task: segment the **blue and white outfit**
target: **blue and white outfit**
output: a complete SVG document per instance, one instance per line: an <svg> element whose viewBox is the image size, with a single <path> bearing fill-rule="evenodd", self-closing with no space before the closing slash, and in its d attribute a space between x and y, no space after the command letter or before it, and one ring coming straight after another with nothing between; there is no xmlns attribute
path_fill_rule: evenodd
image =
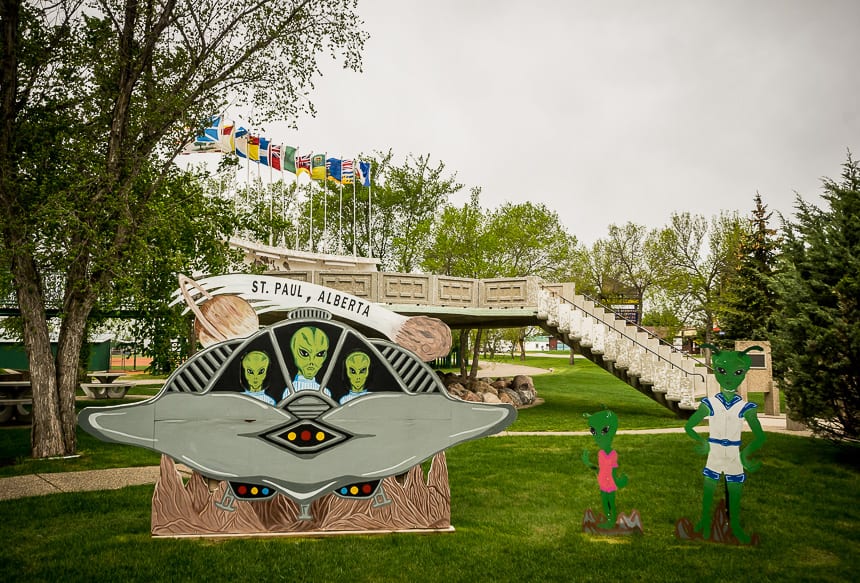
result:
<svg viewBox="0 0 860 583"><path fill-rule="evenodd" d="M242 394L247 395L267 403L273 406L276 405L275 400L263 391L259 391L253 392L249 390L245 390Z"/></svg>
<svg viewBox="0 0 860 583"><path fill-rule="evenodd" d="M744 415L748 410L758 407L755 403L744 401L739 395L735 395L730 402L726 401L721 391L713 398L704 398L700 401L707 406L709 410L710 435L708 441L710 445L708 457L703 473L706 477L716 480L720 480L720 473L725 474L726 482L745 482L745 474L740 459L741 434L744 422Z"/></svg>
<svg viewBox="0 0 860 583"><path fill-rule="evenodd" d="M366 395L370 392L366 389L361 391L357 392L350 391L344 395L340 398L340 404L344 404L349 401L364 395Z"/></svg>
<svg viewBox="0 0 860 583"><path fill-rule="evenodd" d="M321 391L328 396L331 397L330 389L326 388L321 388L319 383L313 378L308 379L300 374L302 373L297 373L292 382L294 391L297 392L308 390ZM289 394L289 390L285 389L283 396L285 399Z"/></svg>

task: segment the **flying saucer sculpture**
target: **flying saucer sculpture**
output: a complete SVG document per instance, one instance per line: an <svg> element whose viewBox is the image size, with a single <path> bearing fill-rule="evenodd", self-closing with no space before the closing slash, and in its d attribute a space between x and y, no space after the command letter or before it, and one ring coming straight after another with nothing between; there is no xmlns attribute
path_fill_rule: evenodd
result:
<svg viewBox="0 0 860 583"><path fill-rule="evenodd" d="M147 401L110 407L87 407L78 415L81 427L99 439L148 448L163 453L209 479L226 483L226 499L253 502L282 495L299 505L301 518L312 519L311 502L327 496L359 500L378 498L385 480L405 473L456 444L496 433L510 425L517 417L514 406L464 402L448 395L437 374L412 351L388 340L368 338L349 325L332 320L330 312L314 307L296 308L285 321L255 331L246 337L223 340L203 349L174 372L157 395ZM233 332L251 328L249 312L238 307L232 313L242 325L229 327ZM210 339L224 330L213 326L215 333L203 328Z"/></svg>

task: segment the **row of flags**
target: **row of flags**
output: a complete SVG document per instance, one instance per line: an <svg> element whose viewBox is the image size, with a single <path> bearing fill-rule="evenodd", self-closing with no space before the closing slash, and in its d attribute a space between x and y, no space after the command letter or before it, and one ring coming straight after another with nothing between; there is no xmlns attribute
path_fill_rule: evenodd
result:
<svg viewBox="0 0 860 583"><path fill-rule="evenodd" d="M205 129L185 151L190 152L218 152L229 153L275 170L289 172L298 175L305 173L312 179L321 180L331 180L339 184L359 184L369 188L371 166L370 162L329 157L325 154L297 155L297 148L281 144L274 144L270 139L253 134L244 127L236 127L233 121L225 121L221 115L213 118L211 125Z"/></svg>

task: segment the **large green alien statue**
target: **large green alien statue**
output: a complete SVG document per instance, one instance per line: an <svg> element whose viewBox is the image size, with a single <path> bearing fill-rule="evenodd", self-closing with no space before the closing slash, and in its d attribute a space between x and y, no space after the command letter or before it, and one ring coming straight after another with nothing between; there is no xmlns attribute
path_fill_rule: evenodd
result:
<svg viewBox="0 0 860 583"><path fill-rule="evenodd" d="M697 442L697 451L708 456L704 471L704 486L702 516L693 529L705 539L709 539L711 535L714 496L721 474L725 475L728 503L729 525L733 535L741 544L749 544L752 538L740 527L740 505L743 483L746 477L744 470L752 472L758 469L762 463L750 461L750 455L764 444L766 437L756 413L756 404L745 401L736 393L751 365L751 359L747 352L754 350L764 350L758 346L752 346L742 351L722 351L716 346L703 343L702 347L711 348L714 373L722 389L715 397L702 399L698 408L685 425L685 432ZM745 419L755 437L746 447L741 450L741 433ZM709 418L709 436L706 440L695 431L694 427L707 417Z"/></svg>
<svg viewBox="0 0 860 583"><path fill-rule="evenodd" d="M319 328L311 326L306 326L297 330L292 336L290 346L295 363L299 371L295 376L292 383L295 391L312 390L322 390L326 395L331 396L330 391L326 388L321 388L315 377L322 367L328 355L329 341L328 336ZM284 398L288 397L289 391L285 389Z"/></svg>
<svg viewBox="0 0 860 583"><path fill-rule="evenodd" d="M346 374L350 384L350 388L349 392L342 396L340 400L341 405L360 396L368 394L368 391L365 386L370 370L371 359L365 352L359 351L354 351L345 358L344 363Z"/></svg>

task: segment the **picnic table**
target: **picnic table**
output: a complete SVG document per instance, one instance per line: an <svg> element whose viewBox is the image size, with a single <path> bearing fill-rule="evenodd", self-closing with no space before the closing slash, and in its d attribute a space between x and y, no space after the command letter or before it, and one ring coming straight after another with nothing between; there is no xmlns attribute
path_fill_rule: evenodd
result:
<svg viewBox="0 0 860 583"><path fill-rule="evenodd" d="M99 371L94 371L87 374L91 379L93 383L99 382L100 383L112 383L116 379L125 375L127 373L121 372Z"/></svg>
<svg viewBox="0 0 860 583"><path fill-rule="evenodd" d="M30 422L32 419L32 393L31 382L28 380L8 380L6 381L0 381L0 423L8 422L14 415L21 422Z"/></svg>
<svg viewBox="0 0 860 583"><path fill-rule="evenodd" d="M125 375L126 373L105 371L94 371L87 374L93 382L89 383L81 383L80 387L88 397L97 399L110 398L119 399L124 398L128 390L131 386L131 383L115 382L115 379Z"/></svg>

